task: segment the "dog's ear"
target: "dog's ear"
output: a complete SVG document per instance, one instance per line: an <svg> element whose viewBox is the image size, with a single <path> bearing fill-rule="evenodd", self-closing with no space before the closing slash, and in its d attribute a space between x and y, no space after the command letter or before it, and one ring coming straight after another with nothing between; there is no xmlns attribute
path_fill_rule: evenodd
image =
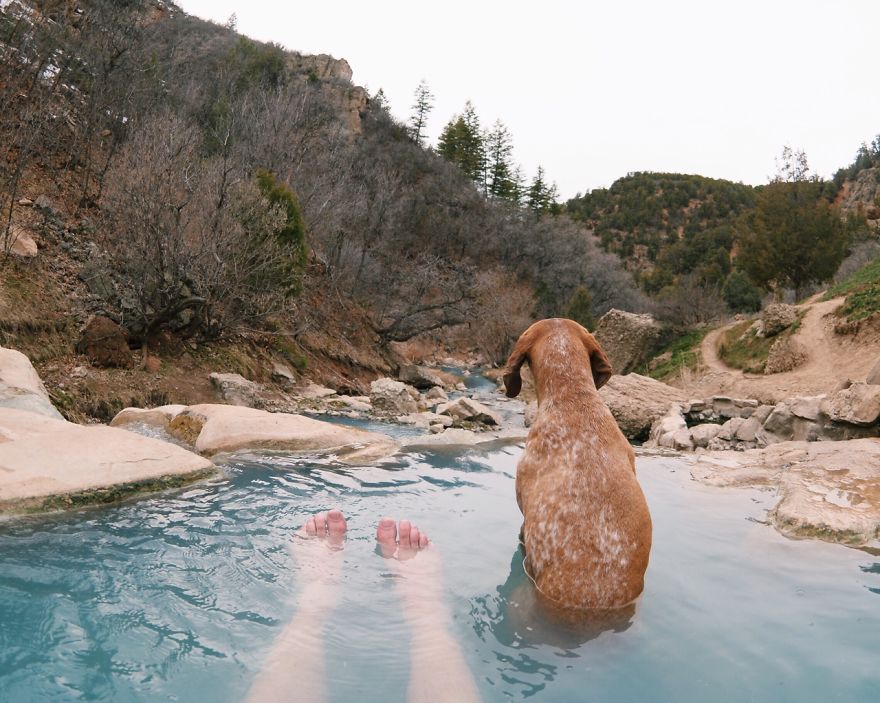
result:
<svg viewBox="0 0 880 703"><path fill-rule="evenodd" d="M515 397L520 393L522 385L521 373L520 372L522 364L528 359L528 355L533 343L533 336L530 332L530 330L526 330L520 337L516 343L506 363L503 376L506 395L511 398Z"/></svg>
<svg viewBox="0 0 880 703"><path fill-rule="evenodd" d="M582 340L589 354L592 374L595 386L597 390L603 386L610 378L613 372L610 362L600 345L593 335L583 328Z"/></svg>

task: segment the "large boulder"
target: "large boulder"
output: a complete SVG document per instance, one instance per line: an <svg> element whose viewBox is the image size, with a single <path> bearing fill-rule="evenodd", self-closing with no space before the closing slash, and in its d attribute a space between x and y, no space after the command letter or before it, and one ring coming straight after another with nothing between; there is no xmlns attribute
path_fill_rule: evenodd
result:
<svg viewBox="0 0 880 703"><path fill-rule="evenodd" d="M426 390L437 386L444 387L444 380L435 372L427 367L410 364L401 366L398 377L401 382L408 384L418 389Z"/></svg>
<svg viewBox="0 0 880 703"><path fill-rule="evenodd" d="M233 405L253 408L261 402L260 398L262 389L260 385L246 379L239 374L229 373L215 373L210 373L210 380L212 384L219 392L225 402Z"/></svg>
<svg viewBox="0 0 880 703"><path fill-rule="evenodd" d="M213 472L213 464L208 460L173 444L102 425L82 426L20 410L0 407L0 511L67 508L93 502L104 502L134 491L165 488L191 481Z"/></svg>
<svg viewBox="0 0 880 703"><path fill-rule="evenodd" d="M863 383L854 383L850 387L838 391L825 399L821 404L821 411L833 421L848 423L861 426L869 426L877 423L880 418L880 386Z"/></svg>
<svg viewBox="0 0 880 703"><path fill-rule="evenodd" d="M280 450L292 452L318 452L335 456L344 463L358 463L383 458L397 451L398 446L392 438L386 435L316 420L300 415L270 412L244 407L216 404L203 404L186 407L167 422L167 412L157 418L163 428L174 437L193 446L199 452L208 456L245 449L256 450ZM149 416L139 413L131 413L129 409L122 411L110 425L121 425L127 422L145 422Z"/></svg>
<svg viewBox="0 0 880 703"><path fill-rule="evenodd" d="M85 355L92 364L102 367L114 367L125 368L130 366L132 361L131 352L128 345L128 335L125 329L109 318L95 315L89 318L81 332L76 347L77 353Z"/></svg>
<svg viewBox="0 0 880 703"><path fill-rule="evenodd" d="M406 415L419 412L426 409L420 395L416 389L402 382L387 377L371 381L370 398L374 411L394 416Z"/></svg>
<svg viewBox="0 0 880 703"><path fill-rule="evenodd" d="M39 376L27 357L17 350L0 347L0 408L13 408L39 414L51 418L62 420L62 416L53 405L45 388Z"/></svg>
<svg viewBox="0 0 880 703"><path fill-rule="evenodd" d="M786 329L792 325L797 319L797 308L792 305L779 303L769 305L763 310L761 319L762 323L762 332L765 337L773 336Z"/></svg>
<svg viewBox="0 0 880 703"><path fill-rule="evenodd" d="M769 486L778 488L779 502L768 516L779 531L792 536L813 538L859 546L869 544L880 537L880 438L834 442L814 442L790 441L734 454L710 452L699 457L692 467L692 476L701 482L721 486Z"/></svg>
<svg viewBox="0 0 880 703"><path fill-rule="evenodd" d="M684 392L648 377L633 373L625 376L613 375L599 391L600 395L608 406L625 436L631 439L646 439L654 422L665 415L673 403L683 405L689 400Z"/></svg>
<svg viewBox="0 0 880 703"><path fill-rule="evenodd" d="M498 426L502 425L502 418L496 413L480 403L468 397L461 397L451 402L438 406L436 410L438 414L451 417L456 423L469 422Z"/></svg>
<svg viewBox="0 0 880 703"><path fill-rule="evenodd" d="M630 313L612 308L598 320L594 334L608 357L615 373L620 374L627 374L647 361L648 357L659 337L661 331L660 327L650 315Z"/></svg>

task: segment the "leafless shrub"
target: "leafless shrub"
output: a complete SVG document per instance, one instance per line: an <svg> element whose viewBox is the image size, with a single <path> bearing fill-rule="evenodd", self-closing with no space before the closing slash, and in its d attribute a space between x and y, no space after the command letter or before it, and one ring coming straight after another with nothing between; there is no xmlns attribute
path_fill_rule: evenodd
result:
<svg viewBox="0 0 880 703"><path fill-rule="evenodd" d="M167 115L145 122L125 146L111 171L105 201L115 227L106 243L121 292L123 310L130 317L124 321L135 334L145 337L162 326L183 325L209 336L279 311L283 306L287 288L284 276L291 251L274 236L285 220L283 211L267 203L249 174L223 157L200 157L200 131L179 117Z"/></svg>

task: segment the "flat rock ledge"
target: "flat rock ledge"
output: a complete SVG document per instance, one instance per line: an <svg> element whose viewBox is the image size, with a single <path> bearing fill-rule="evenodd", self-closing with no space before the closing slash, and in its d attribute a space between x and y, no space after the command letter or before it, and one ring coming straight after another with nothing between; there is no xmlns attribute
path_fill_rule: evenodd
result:
<svg viewBox="0 0 880 703"><path fill-rule="evenodd" d="M23 513L72 508L87 504L111 502L133 493L171 488L212 475L215 470L212 461L172 444L103 425L83 426L20 409L0 408L0 513Z"/></svg>
<svg viewBox="0 0 880 703"><path fill-rule="evenodd" d="M694 479L706 484L717 486L768 487L777 489L779 500L767 517L782 534L799 538L812 538L854 546L874 546L880 537L880 437L831 442L786 441L763 448L734 453L721 451L708 452L696 458L691 472Z"/></svg>
<svg viewBox="0 0 880 703"><path fill-rule="evenodd" d="M396 453L399 446L390 436L321 421L295 414L276 413L244 407L218 404L203 404L191 406L166 406L150 409L126 408L111 421L112 428L140 424L163 430L173 437L188 444L205 457L242 450L268 450L310 452L333 455L340 461L351 464L375 461Z"/></svg>

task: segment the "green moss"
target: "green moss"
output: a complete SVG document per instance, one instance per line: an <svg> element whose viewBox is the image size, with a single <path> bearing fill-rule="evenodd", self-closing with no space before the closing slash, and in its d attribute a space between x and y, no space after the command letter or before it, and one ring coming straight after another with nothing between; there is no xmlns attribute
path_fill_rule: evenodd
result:
<svg viewBox="0 0 880 703"><path fill-rule="evenodd" d="M213 475L217 469L211 468L183 475L168 476L78 492L0 503L0 513L13 514L29 514L76 509L87 506L114 503L136 495L178 488Z"/></svg>

